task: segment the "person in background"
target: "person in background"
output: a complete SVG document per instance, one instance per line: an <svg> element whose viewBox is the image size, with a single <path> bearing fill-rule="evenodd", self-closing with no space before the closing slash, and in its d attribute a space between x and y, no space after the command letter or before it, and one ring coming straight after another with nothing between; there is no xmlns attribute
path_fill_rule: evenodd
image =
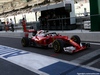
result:
<svg viewBox="0 0 100 75"><path fill-rule="evenodd" d="M84 16L88 16L88 13L85 7L84 9Z"/></svg>
<svg viewBox="0 0 100 75"><path fill-rule="evenodd" d="M11 31L14 32L14 21L13 23L12 19L10 19Z"/></svg>
<svg viewBox="0 0 100 75"><path fill-rule="evenodd" d="M52 18L53 20L53 25L56 26L57 24L57 20L56 19L57 17L54 13Z"/></svg>
<svg viewBox="0 0 100 75"><path fill-rule="evenodd" d="M1 20L0 18L0 31L2 31L2 27Z"/></svg>
<svg viewBox="0 0 100 75"><path fill-rule="evenodd" d="M7 32L9 29L9 21L7 17L7 20L5 22L5 31Z"/></svg>

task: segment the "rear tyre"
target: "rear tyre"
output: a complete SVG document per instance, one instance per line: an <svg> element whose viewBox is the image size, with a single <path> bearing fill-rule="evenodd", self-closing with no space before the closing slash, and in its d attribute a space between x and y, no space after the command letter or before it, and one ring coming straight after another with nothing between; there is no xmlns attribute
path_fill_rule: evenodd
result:
<svg viewBox="0 0 100 75"><path fill-rule="evenodd" d="M71 40L72 40L78 44L80 44L81 41L79 36L75 35L74 34L71 38Z"/></svg>
<svg viewBox="0 0 100 75"><path fill-rule="evenodd" d="M63 40L59 39L58 39L54 41L53 44L54 52L59 53L63 51L63 49L65 42Z"/></svg>
<svg viewBox="0 0 100 75"><path fill-rule="evenodd" d="M22 46L25 47L29 46L29 38L25 37L23 37L21 41Z"/></svg>

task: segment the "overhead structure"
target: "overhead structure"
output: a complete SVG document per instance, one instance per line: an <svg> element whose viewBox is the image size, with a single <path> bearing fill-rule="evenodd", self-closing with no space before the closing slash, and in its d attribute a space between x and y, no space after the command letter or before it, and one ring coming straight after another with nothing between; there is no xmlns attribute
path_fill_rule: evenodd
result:
<svg viewBox="0 0 100 75"><path fill-rule="evenodd" d="M3 3L12 2L14 0L0 0L1 5Z"/></svg>
<svg viewBox="0 0 100 75"><path fill-rule="evenodd" d="M39 18L40 21L41 29L45 30L43 29L56 30L62 30L71 29L75 29L76 28L75 21L75 16L74 1L72 0L51 0L53 1L50 0L50 2L45 0L47 2L45 5L45 2L37 4L37 6L33 8L33 10L35 13L40 12L41 14L41 15L38 19L36 14L36 17L37 21Z"/></svg>
<svg viewBox="0 0 100 75"><path fill-rule="evenodd" d="M3 1L0 0L0 14L9 12L15 10L17 10L23 8L27 6L27 0L1 0Z"/></svg>
<svg viewBox="0 0 100 75"><path fill-rule="evenodd" d="M13 8L11 4L11 2L7 2L9 3L4 3L2 9L3 7L3 12L8 12L13 10Z"/></svg>
<svg viewBox="0 0 100 75"><path fill-rule="evenodd" d="M28 2L28 6L35 6L33 5L38 4L44 2L46 0L32 0Z"/></svg>
<svg viewBox="0 0 100 75"><path fill-rule="evenodd" d="M25 0L15 0L12 2L12 6L14 10L26 7L27 5L27 1Z"/></svg>
<svg viewBox="0 0 100 75"><path fill-rule="evenodd" d="M11 14L11 15L15 14L18 14L32 11L32 8L39 6L40 7L42 5L48 5L54 3L60 2L64 0L0 0L0 14L1 16L0 17L5 15L5 13L7 17L8 16ZM13 13L14 14L12 14L12 13Z"/></svg>

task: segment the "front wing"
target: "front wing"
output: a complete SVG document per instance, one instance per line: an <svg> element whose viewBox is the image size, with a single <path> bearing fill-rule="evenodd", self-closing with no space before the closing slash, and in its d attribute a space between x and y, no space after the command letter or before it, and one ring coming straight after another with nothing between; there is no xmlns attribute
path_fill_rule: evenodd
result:
<svg viewBox="0 0 100 75"><path fill-rule="evenodd" d="M64 51L65 52L70 53L74 53L79 51L84 50L90 47L90 44L88 43L80 43L79 47L73 46L63 47Z"/></svg>

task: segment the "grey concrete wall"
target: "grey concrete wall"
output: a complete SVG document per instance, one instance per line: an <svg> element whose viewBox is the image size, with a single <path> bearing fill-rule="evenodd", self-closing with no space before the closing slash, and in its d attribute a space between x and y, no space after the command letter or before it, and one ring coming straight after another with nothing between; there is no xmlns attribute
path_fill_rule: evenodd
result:
<svg viewBox="0 0 100 75"><path fill-rule="evenodd" d="M56 32L62 35L65 35L70 37L74 35L78 35L81 39L83 41L87 41L96 42L100 42L100 32L97 32L85 33L80 32L82 33L75 33L77 32L73 33L75 32L71 33L60 31L61 32ZM21 38L25 35L24 34L23 32L3 32L5 33L0 33L0 37L10 37L17 38ZM32 33L30 33L29 36L30 38L32 35ZM54 30L53 32L55 32Z"/></svg>
<svg viewBox="0 0 100 75"><path fill-rule="evenodd" d="M18 33L12 32L7 32L5 33L0 33L0 37L9 37L16 38L20 38L24 36L24 33L22 32Z"/></svg>
<svg viewBox="0 0 100 75"><path fill-rule="evenodd" d="M87 41L96 42L100 42L100 33L60 33L60 34L69 36L70 37L74 35L78 35L81 39L83 41Z"/></svg>

